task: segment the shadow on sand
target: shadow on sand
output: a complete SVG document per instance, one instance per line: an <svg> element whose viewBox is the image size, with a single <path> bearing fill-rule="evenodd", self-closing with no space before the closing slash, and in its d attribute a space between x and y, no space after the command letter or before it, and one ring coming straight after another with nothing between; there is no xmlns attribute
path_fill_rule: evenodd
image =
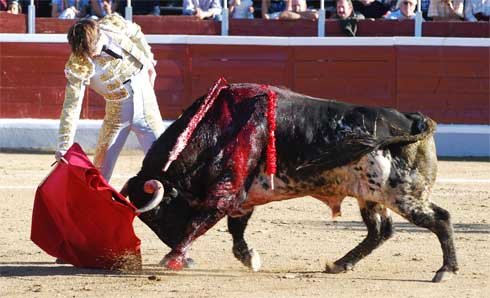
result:
<svg viewBox="0 0 490 298"><path fill-rule="evenodd" d="M366 227L364 223L359 221L314 221L302 220L301 224L312 226L316 228L338 229L343 230L366 231ZM457 234L461 233L466 234L490 234L490 224L470 224L463 223L459 224L453 224L454 232ZM431 233L429 230L422 228L408 222L395 222L393 225L396 232L408 232L412 233L414 232Z"/></svg>
<svg viewBox="0 0 490 298"><path fill-rule="evenodd" d="M42 277L65 276L76 276L81 277L85 276L94 277L98 276L103 277L142 278L162 278L171 276L184 278L189 277L193 278L197 277L232 278L242 278L247 275L260 276L267 278L273 277L280 278L291 278L286 276L295 276L292 278L310 279L330 279L335 280L339 278L343 279L369 281L403 282L418 283L430 283L430 280L410 279L384 278L374 278L349 276L342 274L328 274L321 271L290 271L284 272L263 270L265 271L255 272L236 270L229 271L225 270L187 269L180 272L174 272L166 270L157 265L147 264L141 271L133 272L125 272L95 269L91 269L79 268L68 265L62 265L46 262L19 262L15 263L0 263L0 277Z"/></svg>
<svg viewBox="0 0 490 298"><path fill-rule="evenodd" d="M121 278L136 277L165 276L192 276L196 277L199 276L232 277L238 276L244 272L231 271L229 272L223 271L196 269L189 269L179 272L170 271L156 264L145 264L141 271L116 271L100 269L96 269L80 268L69 265L60 265L53 262L4 262L0 264L0 277L32 277L55 276L88 276L92 277L96 276L105 277L123 277Z"/></svg>

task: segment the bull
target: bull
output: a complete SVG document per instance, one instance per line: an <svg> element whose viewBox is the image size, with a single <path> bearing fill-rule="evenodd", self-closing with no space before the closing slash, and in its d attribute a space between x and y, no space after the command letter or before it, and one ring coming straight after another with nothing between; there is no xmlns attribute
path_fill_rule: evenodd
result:
<svg viewBox="0 0 490 298"><path fill-rule="evenodd" d="M179 270L193 263L187 252L192 243L225 216L233 241L232 251L235 257L246 266L257 272L261 266L259 253L249 248L243 234L256 205L309 195L327 204L335 215L339 214L342 201L347 195L356 198L367 230L365 239L337 261L326 264L325 273L346 272L393 235L394 229L390 209L416 225L425 228L436 234L443 252L443 264L433 278L434 283L446 280L458 271L450 213L428 199L436 179L437 161L433 136L437 123L420 113L403 113L388 108L360 106L337 101L314 98L282 88L245 83L229 84L222 80L217 83L208 95L197 99L156 141L145 157L140 172L126 183L122 191L138 208L154 200L140 218L171 250L160 263L170 269ZM270 166L275 167L271 176Z"/></svg>

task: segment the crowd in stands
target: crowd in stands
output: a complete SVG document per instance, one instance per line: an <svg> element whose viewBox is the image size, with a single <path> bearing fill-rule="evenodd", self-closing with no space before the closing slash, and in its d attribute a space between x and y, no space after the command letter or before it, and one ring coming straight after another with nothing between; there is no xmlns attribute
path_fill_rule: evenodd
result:
<svg viewBox="0 0 490 298"><path fill-rule="evenodd" d="M417 0L325 0L326 17L344 20L375 19L414 19L417 6ZM245 19L261 18L273 20L278 19L317 19L320 0L227 0L230 18ZM37 17L54 17L64 19L70 19L86 17L99 18L114 12L124 15L127 0L35 0ZM201 19L210 19L221 20L223 5L221 0L132 0L133 15L158 15L179 14L195 16ZM424 20L441 20L448 21L452 20L481 21L489 21L490 11L490 0L420 0ZM0 0L0 11L6 11L13 14L25 13L31 0ZM46 11L48 15L41 13Z"/></svg>

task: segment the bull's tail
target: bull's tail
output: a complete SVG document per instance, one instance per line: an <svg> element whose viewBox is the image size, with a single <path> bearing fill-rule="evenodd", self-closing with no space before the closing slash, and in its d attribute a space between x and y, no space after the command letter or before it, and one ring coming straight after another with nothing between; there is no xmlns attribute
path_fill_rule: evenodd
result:
<svg viewBox="0 0 490 298"><path fill-rule="evenodd" d="M385 140L381 146L393 144L413 143L427 138L433 136L436 130L437 124L434 120L428 117L421 113L418 112L414 113L403 113L407 118L412 121L411 130L410 134L406 134L398 136L393 136Z"/></svg>
<svg viewBox="0 0 490 298"><path fill-rule="evenodd" d="M329 169L344 165L352 161L357 159L363 155L378 149L384 149L388 147L405 145L428 139L435 133L436 127L436 122L430 118L420 113L407 113L402 115L411 123L402 129L392 126L389 127L394 131L390 131L391 135L382 137L375 134L346 134L341 142L335 143L330 146L325 147L323 153L316 158L299 165L296 169L298 173L315 170L323 171Z"/></svg>

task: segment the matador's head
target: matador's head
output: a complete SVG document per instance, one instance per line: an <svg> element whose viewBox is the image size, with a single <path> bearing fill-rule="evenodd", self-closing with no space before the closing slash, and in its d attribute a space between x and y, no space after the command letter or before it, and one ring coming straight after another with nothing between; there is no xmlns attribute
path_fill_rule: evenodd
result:
<svg viewBox="0 0 490 298"><path fill-rule="evenodd" d="M80 56L85 55L92 57L98 54L101 51L98 51L98 44L100 37L100 32L98 23L94 20L85 18L87 19L81 19L71 26L68 32L67 37L72 50L73 54Z"/></svg>

